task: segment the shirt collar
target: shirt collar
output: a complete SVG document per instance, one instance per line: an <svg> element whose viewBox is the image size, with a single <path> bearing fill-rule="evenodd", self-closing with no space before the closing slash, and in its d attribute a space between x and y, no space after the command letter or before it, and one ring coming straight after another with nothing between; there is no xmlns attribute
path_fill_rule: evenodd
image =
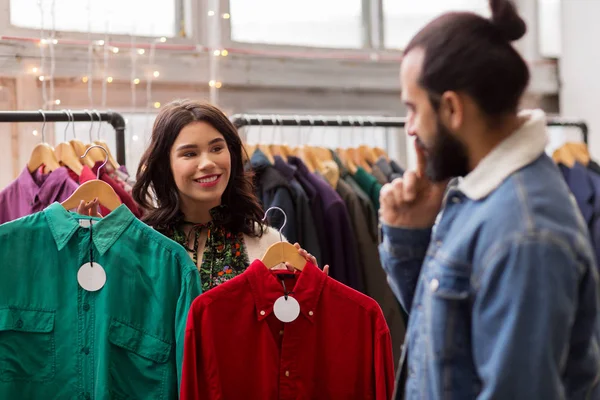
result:
<svg viewBox="0 0 600 400"><path fill-rule="evenodd" d="M95 218L80 216L77 214L69 212L59 203L55 202L44 210L45 216L59 251L63 249L80 226L79 219L92 219L98 221L92 225L92 240L101 256L114 244L133 221L135 217L123 203L104 218Z"/></svg>
<svg viewBox="0 0 600 400"><path fill-rule="evenodd" d="M472 200L482 200L501 185L503 181L513 173L534 161L544 152L547 142L545 114L542 110L532 110L519 113L519 117L526 117L527 121L516 131L498 145L478 164L476 168L461 180L457 188Z"/></svg>
<svg viewBox="0 0 600 400"><path fill-rule="evenodd" d="M17 179L21 188L25 190L29 198L33 199L37 196L40 202L46 204L51 203L52 201L62 189L63 184L70 179L68 171L66 167L60 167L45 176L38 169L31 174L26 166Z"/></svg>
<svg viewBox="0 0 600 400"><path fill-rule="evenodd" d="M248 279L255 302L257 319L260 321L268 317L273 311L273 305L278 298L284 295L284 290L281 281L277 279L272 270L267 269L265 265L259 260L255 260L244 273ZM319 301L321 293L326 282L327 276L317 267L311 263L307 262L302 272L296 272L298 278L290 296L295 298L300 305L300 311L308 320L312 322L314 318L314 311Z"/></svg>

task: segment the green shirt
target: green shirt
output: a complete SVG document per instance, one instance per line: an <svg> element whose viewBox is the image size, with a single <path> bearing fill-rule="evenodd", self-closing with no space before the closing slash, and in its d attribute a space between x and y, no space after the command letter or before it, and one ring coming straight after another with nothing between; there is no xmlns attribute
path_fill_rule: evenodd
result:
<svg viewBox="0 0 600 400"><path fill-rule="evenodd" d="M379 199L380 193L382 186L377 180L377 179L368 173L362 168L358 167L356 172L353 177L362 189L366 192L373 203L373 204L377 213L380 207Z"/></svg>
<svg viewBox="0 0 600 400"><path fill-rule="evenodd" d="M59 204L54 203L43 211L0 226L0 399L177 399L181 370L187 313L192 302L201 292L199 273L182 247L141 222L123 204L103 219L94 218L90 240L90 228L81 226L80 220L93 219L68 212ZM106 283L100 290L90 293L79 286L77 276L80 266L90 261L90 247L94 261L100 264L106 272Z"/></svg>

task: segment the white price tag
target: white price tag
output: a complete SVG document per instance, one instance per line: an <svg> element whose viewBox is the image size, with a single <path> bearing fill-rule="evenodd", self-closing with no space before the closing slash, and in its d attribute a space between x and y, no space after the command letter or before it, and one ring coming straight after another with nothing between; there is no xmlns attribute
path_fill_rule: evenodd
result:
<svg viewBox="0 0 600 400"><path fill-rule="evenodd" d="M80 286L84 289L91 292L100 290L104 286L106 282L106 273L103 267L99 263L94 262L92 266L89 262L82 265L78 271L77 275L77 279Z"/></svg>
<svg viewBox="0 0 600 400"><path fill-rule="evenodd" d="M273 308L273 312L276 317L281 321L285 323L291 322L295 320L299 315L300 311L300 305L296 299L288 295L286 300L285 296L282 296L275 301Z"/></svg>

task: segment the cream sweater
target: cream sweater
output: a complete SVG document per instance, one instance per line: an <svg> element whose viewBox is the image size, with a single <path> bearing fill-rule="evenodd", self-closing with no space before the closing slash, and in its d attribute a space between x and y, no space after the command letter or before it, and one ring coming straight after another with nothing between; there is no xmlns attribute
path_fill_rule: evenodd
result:
<svg viewBox="0 0 600 400"><path fill-rule="evenodd" d="M249 261L251 264L254 260L262 258L267 249L273 244L277 242L281 241L279 231L268 226L261 238L254 237L250 237L244 234L244 240L246 247ZM288 240L282 234L283 242Z"/></svg>

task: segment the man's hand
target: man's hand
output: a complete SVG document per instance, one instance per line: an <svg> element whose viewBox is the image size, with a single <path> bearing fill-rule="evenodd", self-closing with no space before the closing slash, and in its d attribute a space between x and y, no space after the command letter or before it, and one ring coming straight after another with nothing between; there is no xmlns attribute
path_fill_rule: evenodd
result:
<svg viewBox="0 0 600 400"><path fill-rule="evenodd" d="M396 179L391 183L384 185L380 193L380 209L379 214L383 223L391 226L416 229L432 227L440 210L444 193L448 182L434 183L426 177L426 156L415 140L415 148L417 156L417 171L406 171L403 177Z"/></svg>

